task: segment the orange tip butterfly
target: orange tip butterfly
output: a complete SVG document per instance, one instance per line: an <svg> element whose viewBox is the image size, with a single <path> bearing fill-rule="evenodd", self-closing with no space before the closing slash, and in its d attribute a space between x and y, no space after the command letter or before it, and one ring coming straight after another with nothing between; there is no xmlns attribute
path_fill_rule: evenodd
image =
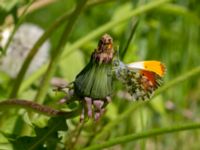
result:
<svg viewBox="0 0 200 150"><path fill-rule="evenodd" d="M114 71L117 79L123 83L126 87L128 91L131 95L133 100L145 100L150 99L153 94L154 91L160 86L161 86L163 77L165 73L165 67L161 62L152 60L153 61L144 61L136 62L128 64L124 64L122 61L118 60L114 60L114 64L113 62L114 67Z"/></svg>

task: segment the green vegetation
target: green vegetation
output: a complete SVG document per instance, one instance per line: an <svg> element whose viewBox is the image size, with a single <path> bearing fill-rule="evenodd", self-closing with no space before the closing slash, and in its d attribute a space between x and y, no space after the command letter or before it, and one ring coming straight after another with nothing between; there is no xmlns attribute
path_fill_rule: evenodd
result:
<svg viewBox="0 0 200 150"><path fill-rule="evenodd" d="M128 0L55 0L38 1L34 0L16 0L10 1L0 0L0 149L13 150L23 150L30 149L35 150L49 149L47 150L62 149L70 150L77 149L95 150L104 148L116 150L151 149L160 149L164 150L175 149L200 149L199 139L200 125L199 120L200 108L200 48L199 44L200 38L200 4L198 0L138 0L134 1ZM155 93L150 101L128 101L124 87L115 80L112 98L112 102L107 105L106 112L98 122L88 119L83 123L79 121L82 103L74 102L67 104L60 103L65 94L53 90L58 85L73 82L76 76L85 66L89 62L91 54L96 47L101 36L106 33L112 36L114 44L114 49L119 51L120 58L126 63L147 60L157 60L163 62L167 69L164 79L164 84ZM7 36L8 31L10 36Z"/></svg>

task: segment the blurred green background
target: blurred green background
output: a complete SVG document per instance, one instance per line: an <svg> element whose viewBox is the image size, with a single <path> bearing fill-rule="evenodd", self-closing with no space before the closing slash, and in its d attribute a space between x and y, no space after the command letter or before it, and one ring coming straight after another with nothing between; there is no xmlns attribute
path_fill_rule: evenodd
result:
<svg viewBox="0 0 200 150"><path fill-rule="evenodd" d="M152 2L156 2L156 0L92 0L88 2L89 6L82 12L74 26L64 49L65 57L61 57L57 66L53 79L63 79L67 82L71 82L89 60L92 52L96 47L99 39L105 32L113 36L115 49L118 49L120 53L124 51L128 40L134 27L136 20L138 24L124 57L123 61L127 63L145 60L158 60L163 62L166 66L167 70L164 80L164 86L170 83L170 82L191 72L191 70L200 66L200 2L197 0L175 0L157 7L147 12L141 13L137 16L131 18L116 25L112 26L112 28L85 42L72 51L68 51L70 46L77 42L82 38L86 37L103 25L114 20L118 20L137 8ZM96 142L105 141L120 136L156 128L169 127L175 124L182 124L196 122L200 122L200 74L199 72L192 76L163 91L147 103L127 101L125 97L119 94L124 92L123 87L116 86L113 95L112 102L108 105L106 113L98 124L94 125L94 122L89 120L81 130L79 137L74 146L71 137L76 135L79 117L67 121L69 130L64 135L63 143L66 147L77 148L86 147ZM160 149L164 150L181 149L185 150L192 149L196 150L200 148L200 132L196 130L158 136L138 141L135 141L117 145L108 149L115 150L150 149ZM22 24L30 24L38 26L45 31L54 23L57 18L70 11L80 1L70 0L39 0L37 5L32 4L29 8L34 8L32 11L27 13ZM28 135L20 131L24 129L15 130L17 117L21 116L21 120L25 122L23 127L32 130L31 122L43 127L49 117L41 116L34 120L29 119L26 111L19 109L16 114L5 115L8 110L0 113L0 131L5 133L21 135ZM11 0L13 1L0 0L0 33L13 26L17 20L16 12L27 6L29 0ZM29 75L27 75L23 81L25 87L19 92L18 97L23 99L33 100L39 88L42 75L38 77L40 65ZM0 73L0 99L4 100L8 99L15 77L11 76L3 69ZM67 109L75 107L73 106L62 106L58 104L58 100L63 96L52 91L54 85L51 84L43 104L62 109ZM47 62L54 54L52 50L54 50L63 31L63 26L61 26L48 38L50 45ZM7 149L11 148L6 137L0 134L0 149ZM22 59L23 54L12 57L7 63L14 64L16 60ZM34 61L41 59L42 55L39 55ZM7 55L2 55L0 59L4 59ZM33 80L31 75L38 76ZM102 132L106 134L98 137ZM18 51L17 46L14 51ZM3 36L0 37L2 42ZM108 131L104 131L106 127ZM66 19L66 22L71 21ZM34 134L28 134L29 136Z"/></svg>

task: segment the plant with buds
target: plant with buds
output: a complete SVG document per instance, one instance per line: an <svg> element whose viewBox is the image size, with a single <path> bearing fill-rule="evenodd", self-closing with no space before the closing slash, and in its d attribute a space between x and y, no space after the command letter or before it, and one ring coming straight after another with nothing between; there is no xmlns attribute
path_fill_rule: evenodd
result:
<svg viewBox="0 0 200 150"><path fill-rule="evenodd" d="M99 41L97 49L95 49L91 56L90 62L86 66L76 77L76 78L68 93L67 101L72 100L79 100L83 105L82 111L80 119L84 120L86 114L90 118L94 118L97 122L102 115L105 111L105 106L111 101L112 85L113 76L114 76L125 85L127 90L131 95L133 100L145 100L150 98L155 90L161 85L163 76L165 71L164 65L158 61L148 61L136 62L129 64L124 64L120 59L116 57L114 58L113 40L112 37L105 33Z"/></svg>

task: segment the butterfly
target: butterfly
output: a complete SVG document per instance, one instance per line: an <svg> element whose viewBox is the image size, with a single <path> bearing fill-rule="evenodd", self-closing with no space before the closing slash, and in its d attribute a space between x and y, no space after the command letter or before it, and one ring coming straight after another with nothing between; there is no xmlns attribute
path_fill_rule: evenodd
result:
<svg viewBox="0 0 200 150"><path fill-rule="evenodd" d="M164 65L159 61L152 60L150 61L146 61L134 62L129 64L125 64L121 61L118 59L113 61L113 67L114 73L117 79L123 83L126 87L127 90L132 97L133 100L146 100L151 98L154 92L163 82L163 77L165 73L166 70Z"/></svg>

